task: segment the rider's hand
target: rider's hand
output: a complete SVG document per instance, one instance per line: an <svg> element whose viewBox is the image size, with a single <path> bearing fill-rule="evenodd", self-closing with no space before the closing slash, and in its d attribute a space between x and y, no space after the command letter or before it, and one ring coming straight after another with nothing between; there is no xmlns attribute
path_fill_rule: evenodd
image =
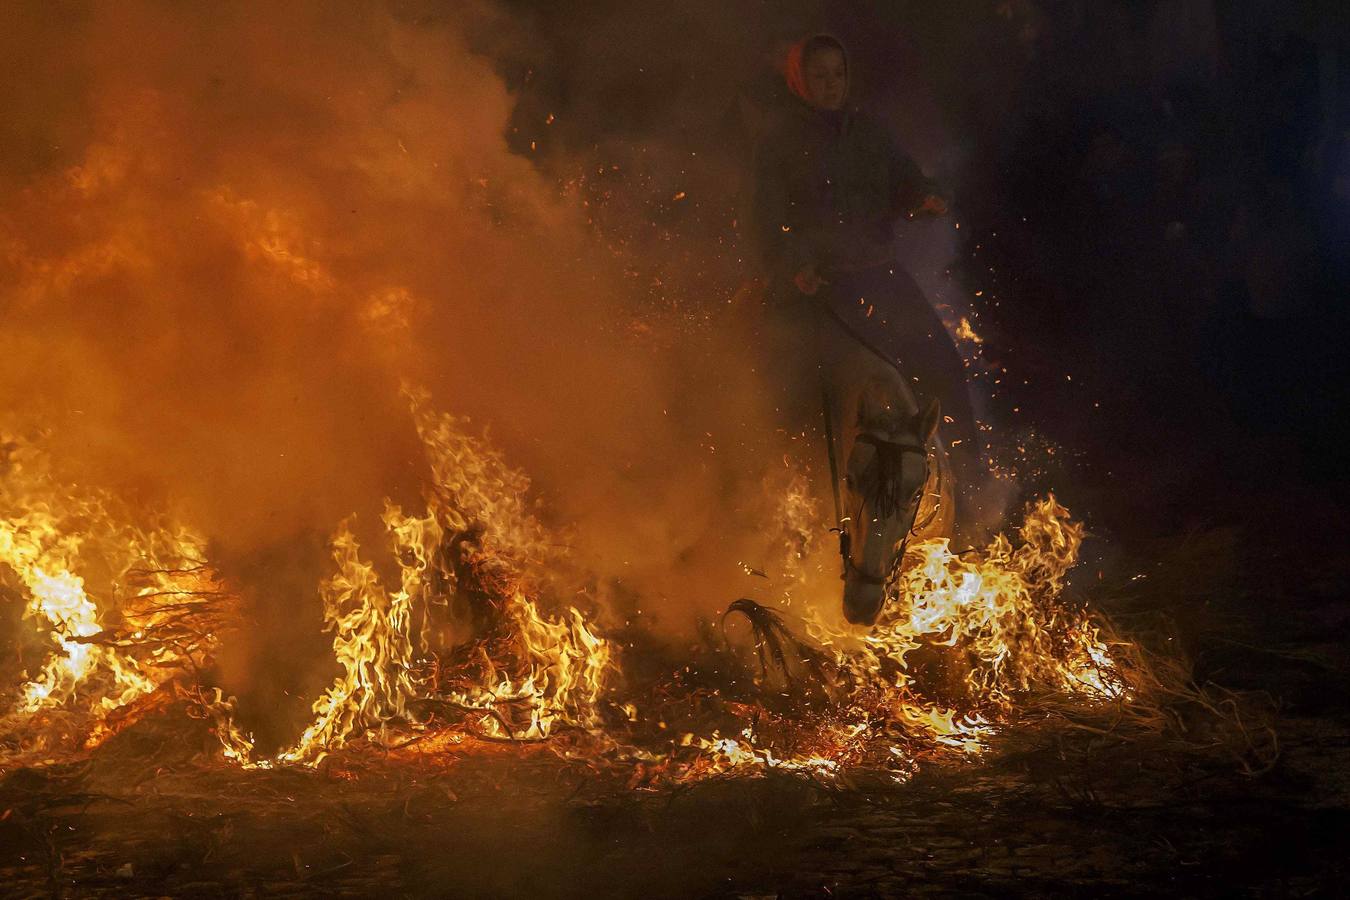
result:
<svg viewBox="0 0 1350 900"><path fill-rule="evenodd" d="M938 216L945 215L948 210L948 205L946 200L941 196L934 194L928 194L923 199L921 203L916 210L916 214Z"/></svg>
<svg viewBox="0 0 1350 900"><path fill-rule="evenodd" d="M813 297L826 282L821 278L813 264L808 264L793 277L793 283L802 294Z"/></svg>

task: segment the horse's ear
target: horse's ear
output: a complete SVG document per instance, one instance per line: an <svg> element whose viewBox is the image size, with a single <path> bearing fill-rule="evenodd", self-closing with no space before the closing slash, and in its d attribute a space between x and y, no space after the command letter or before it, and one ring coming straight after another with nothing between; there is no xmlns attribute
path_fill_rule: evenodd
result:
<svg viewBox="0 0 1350 900"><path fill-rule="evenodd" d="M931 441L937 429L941 416L940 404L938 398L932 398L921 412L917 415L917 431L921 441L926 444Z"/></svg>

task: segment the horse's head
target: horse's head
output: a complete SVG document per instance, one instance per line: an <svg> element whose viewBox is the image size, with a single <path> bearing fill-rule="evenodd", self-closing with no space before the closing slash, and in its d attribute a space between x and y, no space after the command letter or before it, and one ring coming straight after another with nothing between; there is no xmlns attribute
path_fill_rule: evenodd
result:
<svg viewBox="0 0 1350 900"><path fill-rule="evenodd" d="M844 614L851 624L872 624L883 606L886 580L914 525L922 490L929 473L929 449L941 414L936 399L919 412L911 414L901 407L897 396L884 385L873 384L864 389L859 399L854 432L846 470L847 503L842 546L844 553Z"/></svg>

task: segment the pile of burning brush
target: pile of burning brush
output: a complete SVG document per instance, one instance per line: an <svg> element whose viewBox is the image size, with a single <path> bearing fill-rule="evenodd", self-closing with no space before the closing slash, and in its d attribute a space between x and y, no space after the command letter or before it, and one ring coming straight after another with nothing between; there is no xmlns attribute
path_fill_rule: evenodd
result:
<svg viewBox="0 0 1350 900"><path fill-rule="evenodd" d="M185 526L132 514L109 495L58 483L40 442L8 438L0 451L0 601L22 635L0 670L0 769L79 757L150 717L187 716L208 724L213 744L198 755L244 767L316 766L328 756L374 747L427 759L501 742L547 746L562 756L622 769L635 786L779 769L829 778L861 765L904 778L926 757L979 755L1000 732L1039 714L1092 730L1185 737L1198 714L1215 721L1202 744L1226 747L1252 773L1272 764L1278 748L1267 725L1253 723L1241 698L1190 682L1187 666L1116 633L1105 619L1066 597L1065 576L1077 561L1084 530L1052 496L1031 504L1014 539L1000 535L980 552L954 553L943 539L911 545L891 585L893 598L877 624L864 633L840 630L815 617L791 626L782 614L747 599L733 603L722 623L748 623L747 653L735 650L712 625L702 652L655 678L626 677L617 644L559 582L560 552L528 507L528 481L458 420L431 410L426 394L410 389L407 399L429 463L423 509L408 512L388 502L381 520L398 578L384 581L344 521L331 537L332 573L319 585L338 676L312 706L312 720L292 745L267 756L237 724L237 705L209 683L213 656L240 619L240 600L209 561L204 541ZM451 619L468 620L471 637L449 640Z"/></svg>

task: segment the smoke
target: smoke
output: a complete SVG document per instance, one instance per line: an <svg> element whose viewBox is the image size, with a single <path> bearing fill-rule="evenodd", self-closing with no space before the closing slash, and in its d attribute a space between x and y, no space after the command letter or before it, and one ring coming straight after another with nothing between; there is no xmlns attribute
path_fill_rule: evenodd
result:
<svg viewBox="0 0 1350 900"><path fill-rule="evenodd" d="M330 676L315 586L326 573L325 538L351 513L367 553L380 554L379 510L385 497L414 507L428 470L399 385L426 385L437 408L467 418L531 478L541 513L612 616L676 636L738 596L781 592L781 585L746 571L773 572L789 549L777 516L798 467L824 465L823 451L775 433L774 398L743 283L755 268L738 239L749 150L778 90L772 62L789 38L825 26L851 40L863 23L825 21L810 2L768 10L758 5L698 4L659 11L415 3L351 7L317 3L194 5L144 0L91 6L9 5L0 38L0 99L12 113L0 122L0 388L10 425L46 431L68 479L113 490L146 508L169 507L208 538L214 559L250 601L253 634L224 648L226 687L256 694L242 709L292 704L299 714ZM830 607L838 589L834 560L814 574ZM922 147L928 167L941 163L942 134ZM804 541L805 498L796 498L795 539Z"/></svg>
<svg viewBox="0 0 1350 900"><path fill-rule="evenodd" d="M404 378L430 387L435 404L480 426L533 478L543 514L569 534L581 563L677 625L726 604L744 548L763 542L755 516L764 465L755 435L771 431L745 343L731 328L689 328L687 316L640 316L630 258L597 233L584 203L508 144L517 103L488 58L472 51L465 37L495 20L479 9L471 19L313 4L203 6L144 2L72 8L14 7L3 38L16 114L3 126L0 230L0 384L12 419L48 430L69 478L110 488L147 505L171 505L208 537L227 570L260 604L301 609L314 600L294 596L305 579L272 563L291 545L307 547L353 511L370 527L382 498L413 499L427 471L398 386Z"/></svg>

